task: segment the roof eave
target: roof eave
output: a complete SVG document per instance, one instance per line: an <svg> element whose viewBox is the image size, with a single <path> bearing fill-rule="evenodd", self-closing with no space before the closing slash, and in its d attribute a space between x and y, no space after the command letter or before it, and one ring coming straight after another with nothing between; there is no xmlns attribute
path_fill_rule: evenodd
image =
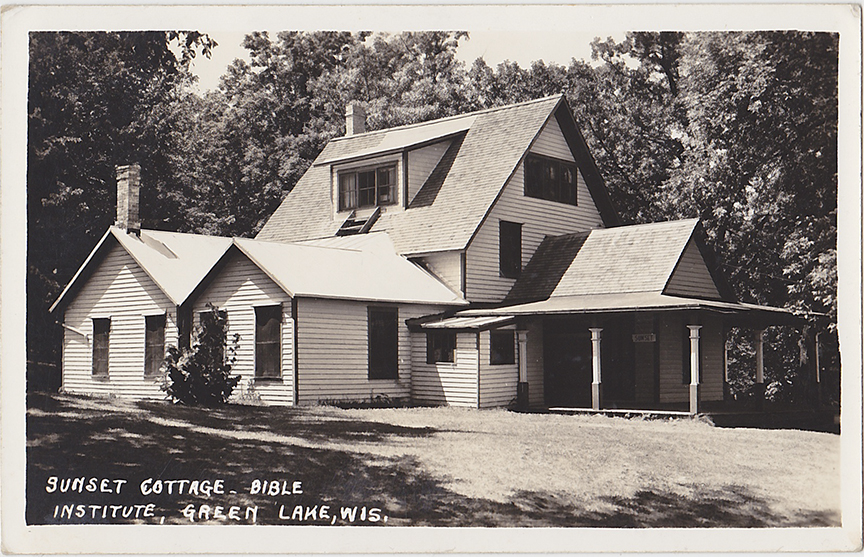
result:
<svg viewBox="0 0 864 557"><path fill-rule="evenodd" d="M66 305L63 300L71 293L73 289L77 289L77 283L82 277L85 271L89 271L89 267L102 247L109 237L113 237L112 230L113 227L109 227L100 239L64 289L49 309L49 313L53 313L56 309L62 305ZM119 243L119 240L115 239Z"/></svg>

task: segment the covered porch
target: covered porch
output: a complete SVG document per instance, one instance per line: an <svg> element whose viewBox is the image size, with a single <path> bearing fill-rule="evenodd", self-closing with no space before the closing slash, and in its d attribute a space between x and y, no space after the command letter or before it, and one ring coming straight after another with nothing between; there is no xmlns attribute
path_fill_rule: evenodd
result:
<svg viewBox="0 0 864 557"><path fill-rule="evenodd" d="M803 328L805 320L783 309L730 302L689 298L652 293L626 293L614 295L555 297L542 301L492 309L471 309L459 313L464 316L511 317L516 320L519 338L518 347L519 378L517 390L519 408L564 411L577 409L596 412L621 411L675 412L693 415L707 412L758 411L765 391L764 331L770 325L788 325ZM731 326L752 330L756 355L752 374L755 390L755 405L744 407L729 400L729 379L726 353L728 334ZM808 363L809 383L816 390L819 385L818 364L811 358ZM809 334L814 354L818 354L818 336Z"/></svg>

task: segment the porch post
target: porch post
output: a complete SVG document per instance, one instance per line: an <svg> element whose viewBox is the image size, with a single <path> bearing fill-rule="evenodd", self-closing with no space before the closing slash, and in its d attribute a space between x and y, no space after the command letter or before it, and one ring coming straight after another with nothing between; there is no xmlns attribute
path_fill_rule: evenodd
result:
<svg viewBox="0 0 864 557"><path fill-rule="evenodd" d="M601 365L601 338L602 328L589 328L591 333L592 349L592 369L593 373L592 386L592 410L600 410L602 407L602 388Z"/></svg>
<svg viewBox="0 0 864 557"><path fill-rule="evenodd" d="M517 408L521 410L527 410L529 403L529 385L527 375L527 331L523 330L516 330L518 346L518 370L519 376L517 386Z"/></svg>
<svg viewBox="0 0 864 557"><path fill-rule="evenodd" d="M756 363L755 379L756 383L755 388L755 394L758 408L762 408L764 402L765 394L764 374L763 351L765 329L759 329L754 332L756 356L755 365Z"/></svg>
<svg viewBox="0 0 864 557"><path fill-rule="evenodd" d="M690 333L690 369L691 373L690 390L690 414L697 414L699 410L699 398L700 352L700 345L699 345L701 325L687 325Z"/></svg>

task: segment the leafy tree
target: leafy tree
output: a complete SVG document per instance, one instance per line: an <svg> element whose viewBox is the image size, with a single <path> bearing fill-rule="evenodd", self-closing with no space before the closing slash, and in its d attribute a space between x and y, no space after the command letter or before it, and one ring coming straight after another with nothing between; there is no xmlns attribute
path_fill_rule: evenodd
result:
<svg viewBox="0 0 864 557"><path fill-rule="evenodd" d="M236 353L240 338L240 334L235 334L226 355L227 313L219 310L212 305L208 305L208 311L201 314L201 320L190 348L179 349L173 346L168 347L164 363L165 381L163 388L171 399L178 403L211 407L226 404L241 378L239 375L231 377L231 371L236 359Z"/></svg>
<svg viewBox="0 0 864 557"><path fill-rule="evenodd" d="M205 35L189 31L164 32L35 32L30 35L27 186L28 204L28 359L54 361L58 354L60 331L46 310L114 218L114 165L136 162L142 165L142 178L149 187L142 189L142 219L150 226L178 221L177 211L169 194L165 146L170 122L164 119L165 111L179 87L191 81L187 65L199 50L206 56L216 44ZM171 50L175 45L181 59Z"/></svg>

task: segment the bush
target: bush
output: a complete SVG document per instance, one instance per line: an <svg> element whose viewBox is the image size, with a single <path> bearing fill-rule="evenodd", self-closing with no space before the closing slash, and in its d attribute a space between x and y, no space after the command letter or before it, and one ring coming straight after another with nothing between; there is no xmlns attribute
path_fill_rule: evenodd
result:
<svg viewBox="0 0 864 557"><path fill-rule="evenodd" d="M230 372L236 360L236 353L240 337L236 333L226 355L227 313L208 304L209 311L202 313L200 325L196 329L191 348L169 347L163 366L165 377L163 388L171 399L178 403L211 407L225 404L240 380L240 376L231 376Z"/></svg>

